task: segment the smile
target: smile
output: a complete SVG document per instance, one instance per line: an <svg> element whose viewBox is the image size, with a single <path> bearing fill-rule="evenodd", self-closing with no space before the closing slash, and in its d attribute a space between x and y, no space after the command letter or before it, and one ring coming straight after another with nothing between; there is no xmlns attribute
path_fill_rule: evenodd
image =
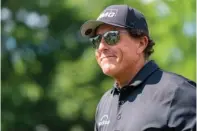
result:
<svg viewBox="0 0 197 131"><path fill-rule="evenodd" d="M103 57L102 56L101 61L106 58L114 57L116 56L105 56L107 57Z"/></svg>

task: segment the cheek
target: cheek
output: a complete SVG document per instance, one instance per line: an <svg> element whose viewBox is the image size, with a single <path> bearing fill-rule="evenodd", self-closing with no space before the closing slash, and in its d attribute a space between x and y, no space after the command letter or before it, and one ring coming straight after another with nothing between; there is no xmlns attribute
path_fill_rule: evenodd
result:
<svg viewBox="0 0 197 131"><path fill-rule="evenodd" d="M120 54L121 58L120 56L122 62L125 64L128 64L130 60L131 61L132 61L136 59L137 57L136 47L134 46L130 47L127 47L122 49Z"/></svg>

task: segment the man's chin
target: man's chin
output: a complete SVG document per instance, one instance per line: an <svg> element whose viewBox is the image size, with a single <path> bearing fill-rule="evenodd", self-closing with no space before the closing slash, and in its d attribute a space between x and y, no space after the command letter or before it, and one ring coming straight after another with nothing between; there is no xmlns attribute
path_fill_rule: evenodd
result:
<svg viewBox="0 0 197 131"><path fill-rule="evenodd" d="M108 68L104 67L106 68L102 68L102 70L105 75L113 77L114 76L116 71L115 67L106 67Z"/></svg>

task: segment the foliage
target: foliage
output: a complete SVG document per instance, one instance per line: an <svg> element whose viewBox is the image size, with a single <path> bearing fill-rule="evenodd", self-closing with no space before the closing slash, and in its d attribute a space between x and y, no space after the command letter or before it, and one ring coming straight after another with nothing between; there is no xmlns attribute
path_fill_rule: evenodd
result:
<svg viewBox="0 0 197 131"><path fill-rule="evenodd" d="M111 4L123 4L123 2L116 0L101 0L97 1L79 0L58 0L54 1L50 0L36 0L32 1L18 0L2 0L2 15L1 19L2 25L2 50L2 69L1 71L2 75L1 79L2 87L2 131L89 131L93 130L95 109L98 102L103 93L108 89L112 87L113 80L103 75L95 60L94 51L88 41L80 35L80 27L83 22L89 19L95 19L103 9L105 7ZM185 76L195 81L195 22L195 0L186 1L182 0L146 0L136 1L124 0L124 3L139 9L147 18L151 35L156 43L155 51L152 57L163 69L175 72Z"/></svg>

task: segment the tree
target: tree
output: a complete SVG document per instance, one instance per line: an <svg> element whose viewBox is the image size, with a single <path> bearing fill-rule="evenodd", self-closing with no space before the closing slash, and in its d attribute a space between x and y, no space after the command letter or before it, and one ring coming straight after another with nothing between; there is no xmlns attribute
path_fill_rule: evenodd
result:
<svg viewBox="0 0 197 131"><path fill-rule="evenodd" d="M94 51L88 41L80 35L80 27L83 22L89 19L95 19L103 9L105 7L110 4L118 4L122 2L116 0L104 1L89 1L79 0L75 1L69 0L55 0L57 1L43 0L28 1L20 0L16 1L12 0L4 0L2 3L2 61L2 75L1 79L2 85L2 131L38 131L42 130L51 131L86 131L93 130L94 122L94 115L97 103L104 92L108 89L112 87L113 81L102 73L95 61L94 55ZM126 1L124 2L140 10L147 18L151 35L156 43L155 52L152 57L163 68L169 71L173 71L189 78L195 80L195 1L170 1L164 0L148 2L144 0L142 1Z"/></svg>

